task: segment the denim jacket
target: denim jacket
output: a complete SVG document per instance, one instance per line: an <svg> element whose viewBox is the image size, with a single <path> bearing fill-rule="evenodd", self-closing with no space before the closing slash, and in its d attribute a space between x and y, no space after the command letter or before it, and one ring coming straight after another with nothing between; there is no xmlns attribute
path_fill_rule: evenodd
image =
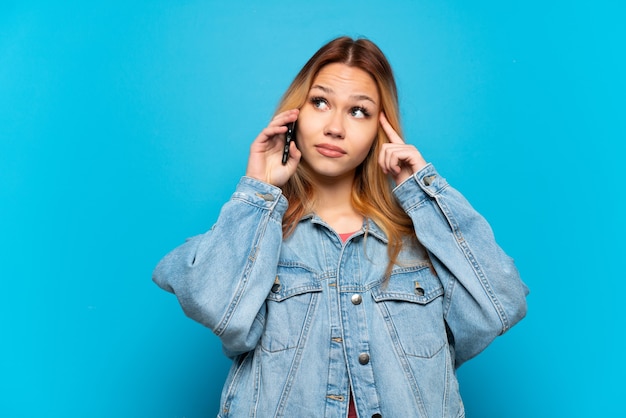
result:
<svg viewBox="0 0 626 418"><path fill-rule="evenodd" d="M412 220L420 243L406 243L388 281L383 278L388 261L386 236L371 219L345 242L320 217L307 215L288 238L283 240L281 223L288 203L279 188L243 176L230 201L225 204L214 227L205 234L192 238L166 256L155 269L153 280L163 289L175 293L186 315L210 328L221 340L224 351L234 361L223 389L218 417L346 417L350 396L354 396L358 417L464 417L464 410L454 369L480 352L497 336L503 333L525 316L527 291L512 261L496 243L489 224L429 164L393 190L397 199Z"/></svg>

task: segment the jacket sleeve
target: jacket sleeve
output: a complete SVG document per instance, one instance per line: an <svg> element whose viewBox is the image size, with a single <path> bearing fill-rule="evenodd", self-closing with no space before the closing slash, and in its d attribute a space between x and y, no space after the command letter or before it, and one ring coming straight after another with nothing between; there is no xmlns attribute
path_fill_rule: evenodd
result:
<svg viewBox="0 0 626 418"><path fill-rule="evenodd" d="M435 270L444 287L444 317L452 333L457 367L482 351L495 337L504 333L525 316L527 308L526 301L528 289L521 279L512 259L503 252L496 242L490 226L482 216L476 212L461 194L450 186L437 172L431 163L395 188L394 193L413 222L418 240L428 251Z"/></svg>
<svg viewBox="0 0 626 418"><path fill-rule="evenodd" d="M221 339L225 353L232 356L252 350L258 343L265 323L265 301L274 282L282 240L282 219L288 203L278 188L248 177L242 177L232 197L223 207L215 225L207 233L192 238L165 256L153 271L153 279L161 288L175 294L186 315L208 327Z"/></svg>

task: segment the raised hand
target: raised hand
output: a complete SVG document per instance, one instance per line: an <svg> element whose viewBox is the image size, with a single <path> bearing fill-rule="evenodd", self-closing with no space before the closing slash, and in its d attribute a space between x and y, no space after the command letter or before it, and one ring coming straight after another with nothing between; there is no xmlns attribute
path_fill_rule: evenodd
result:
<svg viewBox="0 0 626 418"><path fill-rule="evenodd" d="M279 187L285 184L289 178L293 175L300 160L301 154L293 141L290 145L289 157L286 165L282 165L282 157L285 140L285 134L287 130L287 124L296 121L299 113L299 109L293 109L281 113L275 116L266 128L264 128L251 145L246 175Z"/></svg>
<svg viewBox="0 0 626 418"><path fill-rule="evenodd" d="M380 166L385 174L391 174L396 184L399 184L427 165L427 163L415 146L408 144L400 137L387 120L382 111L379 118L381 126L391 142L383 144L378 161Z"/></svg>

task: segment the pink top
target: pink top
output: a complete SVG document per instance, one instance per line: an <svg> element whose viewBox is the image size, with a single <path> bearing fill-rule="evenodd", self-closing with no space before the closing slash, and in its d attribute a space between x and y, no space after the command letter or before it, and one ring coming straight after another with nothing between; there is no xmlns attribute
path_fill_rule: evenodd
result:
<svg viewBox="0 0 626 418"><path fill-rule="evenodd" d="M345 242L350 236L354 234L354 232L349 232L351 233L340 233L339 235L342 241Z"/></svg>

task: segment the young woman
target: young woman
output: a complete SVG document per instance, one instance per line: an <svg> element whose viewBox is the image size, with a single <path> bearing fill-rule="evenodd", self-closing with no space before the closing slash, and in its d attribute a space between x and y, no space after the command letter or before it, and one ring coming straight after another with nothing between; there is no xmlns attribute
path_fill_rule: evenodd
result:
<svg viewBox="0 0 626 418"><path fill-rule="evenodd" d="M401 135L396 87L391 67L379 48L368 40L339 37L321 48L304 66L283 97L275 117L252 143L247 170L211 230L186 242L166 256L154 271L154 279L163 289L175 293L186 314L213 330L233 364L223 390L219 417L415 417L461 417L465 415L454 370L525 316L527 291L511 259L498 247L488 224ZM284 165L282 159L287 126L295 122L295 137Z"/></svg>

